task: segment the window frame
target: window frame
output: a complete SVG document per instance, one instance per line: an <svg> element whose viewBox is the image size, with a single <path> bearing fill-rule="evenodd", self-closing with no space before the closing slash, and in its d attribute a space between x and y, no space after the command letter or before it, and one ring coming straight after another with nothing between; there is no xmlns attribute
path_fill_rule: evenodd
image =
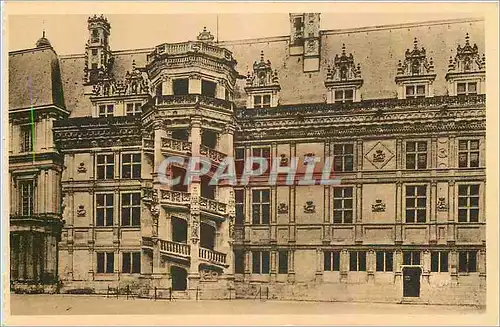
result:
<svg viewBox="0 0 500 327"><path fill-rule="evenodd" d="M36 192L36 181L33 177L29 179L22 179L18 181L19 202L18 204L19 214L22 216L29 216L34 215L35 208ZM26 198L27 203L26 204L27 206L25 207L24 187L27 187L28 196Z"/></svg>
<svg viewBox="0 0 500 327"><path fill-rule="evenodd" d="M100 117L114 117L115 115L114 107L114 103L106 103L104 104L99 104L97 107L97 116ZM103 109L105 110L100 110Z"/></svg>
<svg viewBox="0 0 500 327"><path fill-rule="evenodd" d="M366 272L367 270L367 252L365 251L349 251L349 271L354 272Z"/></svg>
<svg viewBox="0 0 500 327"><path fill-rule="evenodd" d="M421 266L422 264L422 255L421 251L409 250L407 251L402 251L403 259L403 265L416 265ZM409 262L405 259L407 259L406 255L409 255ZM418 261L418 263L415 263L415 261ZM418 260L414 260L417 258L418 258Z"/></svg>
<svg viewBox="0 0 500 327"><path fill-rule="evenodd" d="M113 274L115 269L114 258L115 253L112 251L98 251L100 252L96 252L96 273L99 274ZM102 256L103 265L102 266L103 269L99 269L101 265L100 264L100 256Z"/></svg>
<svg viewBox="0 0 500 327"><path fill-rule="evenodd" d="M428 214L428 203L429 199L428 194L429 193L427 189L429 187L425 184L412 184L408 185L405 185L405 223L426 223ZM424 188L425 192L424 196L418 194L420 186ZM424 212L424 221L419 221L419 212ZM425 199L425 206L419 206L419 199ZM410 187L414 190L414 195L408 195L408 190ZM414 200L414 205L409 207L408 201L409 199ZM409 221L410 216L408 214L411 210L413 213L413 221Z"/></svg>
<svg viewBox="0 0 500 327"><path fill-rule="evenodd" d="M113 153L99 153L95 155L95 162L96 172L95 176L96 180L102 181L103 180L113 180L115 177L115 154ZM99 173L100 167L104 167L103 176L102 178L99 177ZM108 177L108 174L107 167L112 167L112 172L111 177ZM100 157L104 157L104 163L99 163L99 159ZM112 158L112 162L108 162L107 160L108 158Z"/></svg>
<svg viewBox="0 0 500 327"><path fill-rule="evenodd" d="M235 199L235 226L243 226L245 223L245 189L243 188L236 188L234 189ZM237 194L241 194L241 198L241 202L239 202L240 198Z"/></svg>
<svg viewBox="0 0 500 327"><path fill-rule="evenodd" d="M20 140L21 138L20 147L20 153L29 153L34 152L33 139L33 124L35 123L29 123L31 124L20 125Z"/></svg>
<svg viewBox="0 0 500 327"><path fill-rule="evenodd" d="M476 80L462 80L460 81L456 81L455 87L456 93L457 96L476 95L478 94L479 82ZM463 92L459 92L459 87L462 83L465 87L465 89ZM475 91L470 91L470 85L475 85Z"/></svg>
<svg viewBox="0 0 500 327"><path fill-rule="evenodd" d="M252 225L263 225L267 226L270 225L271 215L271 188L252 188L251 192L252 200L251 205L252 203ZM261 214L264 212L263 207L267 206L266 210L268 213L266 222L263 218L264 216ZM268 202L263 202L263 192L268 192ZM259 208L259 217L257 221L255 214L255 209L257 205ZM256 202L256 198L255 196L256 192L259 192L259 198L260 202Z"/></svg>
<svg viewBox="0 0 500 327"><path fill-rule="evenodd" d="M333 186L332 189L332 213L333 211L332 220L332 224L352 224L354 221L354 186ZM341 221L336 221L336 212L339 212L341 216ZM342 196L340 197L336 196L337 190L341 190ZM346 220L346 213L350 213L350 220ZM346 190L350 190L350 197L345 195L346 194ZM346 201L350 201L350 208L346 206ZM341 201L341 207L337 206L336 203L340 203L337 201Z"/></svg>
<svg viewBox="0 0 500 327"><path fill-rule="evenodd" d="M469 250L465 251L459 251L458 254L458 272L461 273L469 274L470 273L474 273L478 272L478 255L479 251L477 250ZM474 259L472 263L471 261L471 254L473 254ZM464 260L465 258L465 262L461 262Z"/></svg>
<svg viewBox="0 0 500 327"><path fill-rule="evenodd" d="M376 251L375 256L376 267L375 271L378 272L393 272L394 270L394 252L390 251ZM380 256L382 258L381 267L379 260Z"/></svg>
<svg viewBox="0 0 500 327"><path fill-rule="evenodd" d="M272 158L271 147L269 146L263 145L261 146L252 146L251 149L251 157L255 157L254 158L258 157L263 158L267 160L267 170L262 174L267 176L270 172L272 167ZM256 169L258 164L254 162L253 165L252 169ZM264 155L268 152L268 156ZM254 153L259 152L259 155Z"/></svg>
<svg viewBox="0 0 500 327"><path fill-rule="evenodd" d="M476 168L480 167L480 162L481 150L480 152L481 144L481 140L478 138L462 138L457 140L458 144L457 145L457 152L458 156L457 158L458 168ZM477 166L470 165L472 161L471 156L473 155L477 155ZM465 165L462 164L461 155L466 155ZM472 149L471 144L473 142L477 142L477 149ZM460 147L465 141L466 149L461 150Z"/></svg>
<svg viewBox="0 0 500 327"><path fill-rule="evenodd" d="M141 179L142 159L142 154L139 152L122 152L120 155L121 162L120 169L120 173L121 179L125 179L129 180L130 179L134 180L137 179ZM126 166L130 166L130 176L128 177L124 175L124 169ZM124 158L126 156L130 156L130 161L126 162ZM138 161L134 161L135 157L137 154L139 159ZM138 169L138 173L136 169L135 171L133 168Z"/></svg>
<svg viewBox="0 0 500 327"><path fill-rule="evenodd" d="M410 170L427 169L429 166L428 162L429 160L429 145L427 140L409 140L405 142L405 169ZM421 154L425 157L425 165L420 167L420 159ZM409 146L412 142L414 146L413 152L408 150ZM425 144L425 151L421 151L419 148L421 144ZM409 163L411 163L410 157L412 157L413 165L409 167Z"/></svg>
<svg viewBox="0 0 500 327"><path fill-rule="evenodd" d="M480 223L481 213L480 209L481 205L481 183L468 183L466 184L458 184L457 189L457 222L462 223ZM477 213L476 220L471 219L471 212ZM472 194L471 191L472 187L477 188L477 194ZM478 205L471 205L472 199L476 199ZM462 215L461 214L464 210L466 213L465 220L461 219ZM466 187L466 194L462 194L461 190ZM466 205L461 205L462 199L465 199Z"/></svg>
<svg viewBox="0 0 500 327"><path fill-rule="evenodd" d="M253 95L253 107L257 109L269 108L271 107L272 99L272 94L270 93L267 93L263 94L257 94ZM265 101L267 99L270 101Z"/></svg>
<svg viewBox="0 0 500 327"><path fill-rule="evenodd" d="M141 191L128 191L120 193L120 226L123 227L141 227ZM129 204L124 205L124 199L127 195L129 198ZM125 220L125 212L128 212L128 224ZM134 203L134 195L137 200L138 198L138 203ZM133 214L138 211L138 217ZM135 208L137 211L134 211Z"/></svg>
<svg viewBox="0 0 500 327"><path fill-rule="evenodd" d="M412 84L405 84L404 87L404 91L405 97L406 99L423 98L427 97L428 88L427 84L418 83L414 83ZM424 87L424 93L418 93L419 87L423 87L422 86ZM410 88L413 90L413 94L409 94L408 91Z"/></svg>
<svg viewBox="0 0 500 327"><path fill-rule="evenodd" d="M340 259L341 251L337 250L325 250L327 251L323 251L323 270L326 271L340 271Z"/></svg>
<svg viewBox="0 0 500 327"><path fill-rule="evenodd" d="M244 274L245 272L245 251L241 249L235 249L233 250L234 256L234 273L237 274Z"/></svg>
<svg viewBox="0 0 500 327"><path fill-rule="evenodd" d="M334 160L333 171L336 172L354 172L354 161L355 157L354 154L355 150L354 147L355 147L354 143L337 143L333 145L333 156ZM352 152L350 153L346 152L346 147L351 146ZM348 158L350 158L350 170L346 161L347 161ZM337 163L340 161L339 169L337 169ZM338 149L342 150L337 152L337 148Z"/></svg>
<svg viewBox="0 0 500 327"><path fill-rule="evenodd" d="M122 253L122 258L121 273L124 274L140 274L141 272L141 251L125 251L120 253ZM125 269L126 267L125 266L128 261L128 268L130 269Z"/></svg>
<svg viewBox="0 0 500 327"><path fill-rule="evenodd" d="M342 88L340 89L334 89L332 90L333 94L333 99L334 103L350 103L354 102L355 93L355 89L353 88ZM349 97L345 94L348 92L351 92L351 97ZM337 93L341 95L341 97L337 97Z"/></svg>
<svg viewBox="0 0 500 327"><path fill-rule="evenodd" d="M277 263L278 269L277 273L280 274L288 274L289 270L289 261L288 263L289 257L289 251L287 250L278 250L277 253L278 265Z"/></svg>
<svg viewBox="0 0 500 327"><path fill-rule="evenodd" d="M251 250L252 262L252 274L266 275L270 274L270 251L266 250L253 250L252 252ZM267 261L267 267L263 264Z"/></svg>
<svg viewBox="0 0 500 327"><path fill-rule="evenodd" d="M142 114L142 102L129 102L125 104L126 116L134 116ZM132 110L129 110L129 108L132 108Z"/></svg>
<svg viewBox="0 0 500 327"><path fill-rule="evenodd" d="M114 223L115 209L115 201L114 192L101 192L95 193L95 219L94 223L96 227L112 227L116 224ZM100 222L99 217L99 213L101 209L103 212L102 225ZM99 196L103 196L103 205L99 205ZM107 200L108 195L111 199L111 205L108 205ZM111 210L111 218L108 217L109 210ZM108 223L111 222L111 224Z"/></svg>
<svg viewBox="0 0 500 327"><path fill-rule="evenodd" d="M431 265L430 272L433 273L448 273L449 271L449 251L431 251Z"/></svg>

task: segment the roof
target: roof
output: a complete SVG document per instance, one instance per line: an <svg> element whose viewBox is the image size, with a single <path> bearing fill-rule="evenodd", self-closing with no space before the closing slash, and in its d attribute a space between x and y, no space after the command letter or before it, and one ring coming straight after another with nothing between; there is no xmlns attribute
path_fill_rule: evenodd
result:
<svg viewBox="0 0 500 327"><path fill-rule="evenodd" d="M61 81L61 74L57 55L50 46L46 46L9 53L9 110L13 110L34 107L55 105L64 109L64 102L63 91Z"/></svg>
<svg viewBox="0 0 500 327"><path fill-rule="evenodd" d="M480 54L485 52L484 23L482 19L464 19L371 27L353 29L320 31L321 44L320 49L321 59L319 72L303 73L302 56L289 56L289 38L285 36L272 36L260 39L220 42L218 44L230 50L238 63L236 69L243 76L252 68L253 62L260 59L260 52L264 51L265 60L271 60L272 70L277 69L281 88L280 95L280 105L308 103L324 103L326 91L325 84L328 65L332 63L336 54L340 54L345 43L347 54L352 53L356 64L360 64L363 85L361 89L362 99L377 99L396 98L396 89L395 79L398 61L404 59L405 51L413 47L414 38L417 38L419 47L425 47L429 60L432 56L437 76L434 85L435 96L446 95L447 89L445 77L450 56L454 57L458 45L464 45L466 32L469 34L471 44L477 43ZM84 94L83 80L84 76L84 55L69 55L60 57L62 81L66 105L71 112L71 117L91 116L90 100ZM125 75L126 71L131 70L133 59L138 67L145 66L147 55L153 48L113 51L114 58L113 75L119 78ZM237 82L235 101L238 106L245 106L246 96L244 91L245 79ZM48 69L45 67L38 67L41 72ZM27 79L16 75L16 80ZM16 74L11 67L11 74ZM10 101L21 101L16 98Z"/></svg>

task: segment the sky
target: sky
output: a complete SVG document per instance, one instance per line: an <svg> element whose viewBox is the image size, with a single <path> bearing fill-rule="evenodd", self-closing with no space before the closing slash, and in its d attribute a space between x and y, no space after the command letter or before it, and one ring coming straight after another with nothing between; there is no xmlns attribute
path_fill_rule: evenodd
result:
<svg viewBox="0 0 500 327"><path fill-rule="evenodd" d="M112 50L150 48L162 43L179 42L195 39L204 26L215 35L217 34L220 41L289 35L290 31L289 20L289 15L284 13L269 14L271 13L252 14L236 13L234 14L143 14L138 15L124 14L110 14L106 16L111 25L110 45ZM8 17L8 45L9 51L32 48L44 30L55 51L60 55L84 53L85 43L88 38L87 18L94 13L86 15L79 14L63 15L12 15ZM340 29L435 20L477 17L468 13L445 12L437 13L333 13L321 13L321 30Z"/></svg>

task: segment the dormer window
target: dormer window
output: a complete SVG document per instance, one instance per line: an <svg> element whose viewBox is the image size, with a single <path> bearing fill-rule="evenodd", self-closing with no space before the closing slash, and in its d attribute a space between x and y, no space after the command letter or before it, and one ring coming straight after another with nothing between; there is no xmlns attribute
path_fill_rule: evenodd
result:
<svg viewBox="0 0 500 327"><path fill-rule="evenodd" d="M448 82L448 93L450 96L459 95L468 95L483 94L485 91L485 56L480 57L476 43L472 47L469 41L469 35L466 34L464 46L458 45L455 58L450 57L446 79Z"/></svg>
<svg viewBox="0 0 500 327"><path fill-rule="evenodd" d="M477 82L458 82L457 85L457 95L462 95L477 94Z"/></svg>
<svg viewBox="0 0 500 327"><path fill-rule="evenodd" d="M406 88L406 98L414 98L425 97L426 95L426 86L422 84L418 85L407 85Z"/></svg>
<svg viewBox="0 0 500 327"><path fill-rule="evenodd" d="M101 117L113 117L114 115L114 105L112 104L108 104L106 105L99 105L99 109L98 116Z"/></svg>
<svg viewBox="0 0 500 327"><path fill-rule="evenodd" d="M96 49L92 49L92 55L95 56L98 54L98 50Z"/></svg>
<svg viewBox="0 0 500 327"><path fill-rule="evenodd" d="M261 51L260 61L253 64L253 73L248 72L245 90L248 96L247 101L247 108L265 108L276 107L278 104L280 87L278 77L277 71L271 69L271 63L269 60L265 61L263 51Z"/></svg>
<svg viewBox="0 0 500 327"><path fill-rule="evenodd" d="M434 94L433 83L436 77L432 58L427 59L426 50L424 47L419 48L417 39L415 37L413 50L407 49L405 53L405 58L403 62L400 60L397 66L397 74L395 80L398 86L398 99L432 97Z"/></svg>
<svg viewBox="0 0 500 327"><path fill-rule="evenodd" d="M353 102L354 96L354 90L352 89L346 89L342 90L335 90L335 103L348 103Z"/></svg>
<svg viewBox="0 0 500 327"><path fill-rule="evenodd" d="M267 108L271 107L271 95L269 94L265 94L267 95L255 95L254 98L254 108Z"/></svg>
<svg viewBox="0 0 500 327"><path fill-rule="evenodd" d="M327 89L327 103L345 103L361 101L361 96L360 89L363 84L363 80L361 77L361 71L360 66L355 64L353 55L352 54L347 55L345 44L343 44L340 56L337 54L334 59L333 64L328 66L327 75L325 86Z"/></svg>

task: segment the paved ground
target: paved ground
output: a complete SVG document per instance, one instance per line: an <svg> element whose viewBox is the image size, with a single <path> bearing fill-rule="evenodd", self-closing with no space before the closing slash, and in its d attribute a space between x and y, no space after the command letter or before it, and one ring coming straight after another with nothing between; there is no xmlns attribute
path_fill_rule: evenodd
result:
<svg viewBox="0 0 500 327"><path fill-rule="evenodd" d="M239 300L211 301L163 300L157 301L145 299L107 298L103 296L73 295L27 295L11 294L11 314L16 315L106 315L119 314L142 315L153 314L157 315L172 314L258 314L264 315L269 314L355 314L422 314L426 315L433 314L471 314L484 313L482 308L466 306L445 306L401 304L357 303L323 302Z"/></svg>

